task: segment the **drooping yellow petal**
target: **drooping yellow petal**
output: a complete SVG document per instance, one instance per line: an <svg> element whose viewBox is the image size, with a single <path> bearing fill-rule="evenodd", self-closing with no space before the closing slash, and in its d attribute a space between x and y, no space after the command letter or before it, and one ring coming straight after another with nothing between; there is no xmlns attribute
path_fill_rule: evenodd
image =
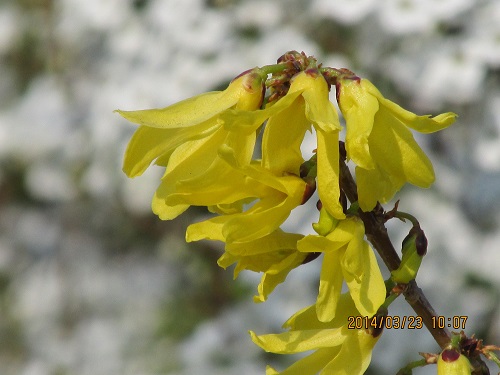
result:
<svg viewBox="0 0 500 375"><path fill-rule="evenodd" d="M224 252L221 257L217 260L217 263L221 268L226 269L230 266L238 261L238 257L227 252ZM235 271L233 276L235 280L237 277L237 272Z"/></svg>
<svg viewBox="0 0 500 375"><path fill-rule="evenodd" d="M222 233L222 229L226 219L224 216L218 216L207 220L189 225L186 231L186 242L198 241L203 239L212 240L224 241L224 237Z"/></svg>
<svg viewBox="0 0 500 375"><path fill-rule="evenodd" d="M281 372L278 372L272 368L268 367L266 370L266 375L316 375L323 368L324 368L329 361L336 356L340 349L340 345L336 347L328 348L322 348L317 350L306 357L302 358L295 362L290 366Z"/></svg>
<svg viewBox="0 0 500 375"><path fill-rule="evenodd" d="M204 170L196 174L189 170L191 178L176 181L176 187L175 192L166 197L167 204L187 204L201 206L207 206L226 205L230 204L251 198L255 198L262 194L260 187L254 180L248 179L240 169L232 168L220 155L217 151L217 145L213 145L215 149L207 150L205 157L213 156L213 162ZM245 164L249 163L252 155L255 141L255 134L242 135L220 129L223 134L226 134L224 142L225 147L234 147L238 152L232 152L232 157L235 165ZM191 155L191 159L194 159L195 155Z"/></svg>
<svg viewBox="0 0 500 375"><path fill-rule="evenodd" d="M313 235L309 235L297 242L297 249L302 252L323 252L332 249L332 244L330 240L325 237Z"/></svg>
<svg viewBox="0 0 500 375"><path fill-rule="evenodd" d="M339 249L339 252L328 252L324 254L324 257L320 277L319 291L316 304L316 310L319 322L329 322L334 318L338 303L341 293L343 280L342 271L340 264L340 259L342 255L343 251Z"/></svg>
<svg viewBox="0 0 500 375"><path fill-rule="evenodd" d="M278 228L277 230L266 236L255 240L251 242L234 242L226 245L226 251L239 256L244 256L257 255L275 251L296 249L297 242L305 236L293 233L287 233Z"/></svg>
<svg viewBox="0 0 500 375"><path fill-rule="evenodd" d="M302 95L305 100L306 104L305 112L308 119L314 124L316 128L326 133L339 132L341 128L337 112L334 106L329 99L329 91L327 82L321 74L317 71L310 72L306 71L296 75L292 81L290 91L294 91L296 86L304 90Z"/></svg>
<svg viewBox="0 0 500 375"><path fill-rule="evenodd" d="M115 111L131 122L145 126L164 129L188 127L199 124L212 118L225 110L235 106L245 110L258 108L262 100L262 79L258 74L250 71L234 79L224 91L218 91L201 94L184 100L167 107L159 109L153 109L134 111L127 111L117 110Z"/></svg>
<svg viewBox="0 0 500 375"><path fill-rule="evenodd" d="M326 329L329 328L339 328L347 324L349 316L355 316L359 314L357 310L350 294L348 293L344 293L340 295L335 313L335 318L327 322L322 322L318 320L315 304L298 311L283 324L283 328L287 328L293 330Z"/></svg>
<svg viewBox="0 0 500 375"><path fill-rule="evenodd" d="M357 165L366 169L374 169L374 163L371 157L368 139L372 131L375 115L379 109L379 105L377 99L373 96L364 94L363 89L358 80L345 80L340 88L339 94L339 106L345 118L349 120L349 125L346 130L346 150L348 157L354 161Z"/></svg>
<svg viewBox="0 0 500 375"><path fill-rule="evenodd" d="M269 118L278 114L282 111L292 106L296 98L300 96L301 92L289 92L286 96L273 103L262 110L253 110L229 109L221 113L218 117L218 121L227 131L236 131L244 134L248 134L255 131Z"/></svg>
<svg viewBox="0 0 500 375"><path fill-rule="evenodd" d="M167 107L159 109L152 109L132 111L128 111L116 110L122 117L134 123L145 126L162 129L187 127L199 124L215 116L219 113L237 104L238 98L232 89L231 92L218 91L201 94L184 100Z"/></svg>
<svg viewBox="0 0 500 375"><path fill-rule="evenodd" d="M282 327L292 329L287 333L258 336L251 332L252 341L267 351L282 354L287 354L316 349L313 353L299 360L282 372L279 372L268 366L267 374L295 375L310 374L362 375L368 366L370 361L373 348L380 336L374 337L364 329L355 329L348 326L349 317L355 317L360 315L355 306L350 294L344 293L340 297L335 314L335 318L328 322L320 322L317 317L315 305L306 308L293 315ZM331 337L329 343L327 337Z"/></svg>
<svg viewBox="0 0 500 375"><path fill-rule="evenodd" d="M347 243L351 241L354 236L359 233L358 224L356 219L352 217L345 220L341 220L332 232L327 235L328 240L334 243L338 243L338 247L342 246Z"/></svg>
<svg viewBox="0 0 500 375"><path fill-rule="evenodd" d="M347 332L348 328L344 325L343 329L347 337L338 353L325 367L320 373L320 375L363 375L365 371L370 363L373 349L378 340L364 330L358 330Z"/></svg>
<svg viewBox="0 0 500 375"><path fill-rule="evenodd" d="M290 271L296 268L304 261L306 254L294 251L280 262L274 264L264 273L258 286L258 295L253 298L254 302L262 302L266 301L269 295L280 283L284 282Z"/></svg>
<svg viewBox="0 0 500 375"><path fill-rule="evenodd" d="M188 179L194 175L200 175L209 168L213 161L217 156L217 151L214 145L218 145L225 137L224 131L219 130L207 137L199 140L186 142L175 149L170 157L168 165L160 186L155 193L152 203L153 212L159 216L162 220L169 220L174 218L180 213L178 208L172 209L173 206L182 206L184 211L190 205L182 203L172 205L167 203L167 198L176 191L176 185L178 181L182 181Z"/></svg>
<svg viewBox="0 0 500 375"><path fill-rule="evenodd" d="M363 211L369 211L373 209L377 202L386 203L407 182L425 188L430 186L434 180L434 173L431 162L415 141L409 127L425 134L441 130L452 124L456 118L455 114L448 112L431 118L429 115L419 116L402 108L384 97L372 83L364 79L343 79L340 84L338 95L339 105L346 120L346 146L347 156L356 163L356 174L358 185L358 194L360 206Z"/></svg>
<svg viewBox="0 0 500 375"><path fill-rule="evenodd" d="M227 243L236 242L236 241L243 242L251 241L264 236L276 230L288 217L292 209L298 205L288 200L284 194L280 193L275 195L263 198L259 201L247 211L243 213L234 215L224 224L223 233Z"/></svg>
<svg viewBox="0 0 500 375"><path fill-rule="evenodd" d="M342 266L342 272L350 293L358 311L361 315L370 317L374 315L385 300L386 292L385 284L379 267L373 251L365 240L358 243L350 243L343 259ZM357 273L353 271L352 263L358 263L354 261L354 257L361 259ZM357 247L356 251L351 251L350 247ZM351 263L347 258L352 259ZM355 265L354 270L358 267Z"/></svg>
<svg viewBox="0 0 500 375"><path fill-rule="evenodd" d="M365 79L361 80L361 84L366 91L375 97L376 97L382 107L384 107L389 111L405 125L421 133L431 133L442 130L454 123L457 117L456 113L448 112L432 117L428 115L419 116L409 111L404 109L397 104L383 97L379 90L369 81Z"/></svg>
<svg viewBox="0 0 500 375"><path fill-rule="evenodd" d="M281 354L288 354L297 353L309 350L337 346L342 344L346 338L345 333L340 329L322 329L318 330L307 330L291 331L278 334L270 334L258 336L250 330L252 341L266 351Z"/></svg>
<svg viewBox="0 0 500 375"><path fill-rule="evenodd" d="M371 136L372 153L378 164L382 166L391 176L396 176L417 186L427 188L434 182L434 171L431 162L416 142L410 131L403 125L393 120L388 111L381 109L377 114L377 118L378 126L373 129Z"/></svg>
<svg viewBox="0 0 500 375"><path fill-rule="evenodd" d="M339 175L339 159L338 132L327 133L317 129L317 167L318 193L323 205L333 217L340 219L344 219L345 215L339 200L340 196Z"/></svg>
<svg viewBox="0 0 500 375"><path fill-rule="evenodd" d="M186 141L199 139L210 135L217 129L217 125L212 121L208 121L193 127L177 129L160 129L143 126L139 127L133 135L127 147L124 158L123 171L130 177L135 177L141 175L155 159L162 157L168 160L174 149Z"/></svg>
<svg viewBox="0 0 500 375"><path fill-rule="evenodd" d="M325 252L320 275L319 291L316 304L316 308L318 320L322 322L327 322L332 320L335 316L335 312L337 308L337 304L341 293L343 280L342 271L340 265L340 261L344 251L345 243L333 241L329 238L321 236L309 235L297 242L297 250L305 252Z"/></svg>
<svg viewBox="0 0 500 375"><path fill-rule="evenodd" d="M400 179L396 179L383 171L378 166L374 169L368 170L358 167L355 168L357 180L358 202L360 207L363 211L368 212L373 210L379 200L381 203L388 202L401 187L402 183Z"/></svg>
<svg viewBox="0 0 500 375"><path fill-rule="evenodd" d="M281 175L285 172L299 175L299 169L303 161L302 153L300 148L306 131L310 129L310 124L305 115L305 101L299 96L291 106L275 115L270 118L264 130L262 142L262 166L275 174Z"/></svg>

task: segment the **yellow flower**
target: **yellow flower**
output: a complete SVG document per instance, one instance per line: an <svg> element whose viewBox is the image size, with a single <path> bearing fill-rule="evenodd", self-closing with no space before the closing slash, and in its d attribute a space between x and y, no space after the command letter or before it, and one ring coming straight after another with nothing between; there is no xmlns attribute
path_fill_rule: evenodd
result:
<svg viewBox="0 0 500 375"><path fill-rule="evenodd" d="M237 242L226 245L225 252L218 260L218 265L225 269L234 263L237 263L234 272L235 279L242 270L250 270L256 272L264 272L258 287L258 296L254 296L254 302L264 302L277 285L283 282L286 278L289 272L303 263L308 255L297 251L296 246L297 241L303 237L303 235L283 232L280 228L266 236L250 242Z"/></svg>
<svg viewBox="0 0 500 375"><path fill-rule="evenodd" d="M428 115L424 116L417 116L385 98L381 94L371 82L365 79L343 79L338 86L338 98L339 106L346 121L346 146L347 156L357 164L356 171L358 187L359 203L362 211L369 211L373 209L378 201L382 203L389 201L400 188L407 182L426 189L434 182L435 176L431 162L415 141L410 128L422 133L432 133L446 128L455 121L456 115L450 112L441 114L432 118Z"/></svg>
<svg viewBox="0 0 500 375"><path fill-rule="evenodd" d="M299 360L280 373L268 365L266 375L313 375L317 374L324 375L362 375L370 364L372 351L380 336L380 331L376 334L370 334L366 329L350 329L348 325L349 317L360 316L349 294L343 294L340 299L334 319L327 323L320 322L317 318L314 305L300 311L290 318L284 325L290 331L279 334L270 334L257 336L254 332L250 332L252 341L266 351L281 354L292 354L312 350L316 351Z"/></svg>
<svg viewBox="0 0 500 375"><path fill-rule="evenodd" d="M319 197L330 214L339 219L343 219L345 215L339 202L340 193L339 182L339 152L338 148L339 132L341 128L336 110L329 100L329 90L328 85L323 76L315 69L311 69L299 73L293 77L289 91L285 96L263 110L255 111L227 110L220 116L226 129L238 129L239 132L252 133L268 119L264 132L262 144L262 166L277 174L285 172L299 175L299 168L303 160L300 148L305 132L313 125L316 131L317 139L317 173Z"/></svg>
<svg viewBox="0 0 500 375"><path fill-rule="evenodd" d="M205 93L161 109L156 109L133 111L115 111L128 120L141 125L134 134L126 150L123 169L129 177L135 177L142 174L155 159L156 164L167 167L161 184L154 196L152 206L155 213L163 220L173 219L188 208L190 204L167 204L167 198L176 191L177 184L198 178L203 180L204 176L227 176L233 173L230 167L218 155L218 147L225 144L237 151L236 157L239 163L245 164L250 162L254 150L256 134L238 134L224 129L218 118L221 112L231 108L246 110L257 110L262 103L264 92L263 78L254 70L250 70L235 78L225 91Z"/></svg>
<svg viewBox="0 0 500 375"><path fill-rule="evenodd" d="M287 218L295 207L303 203L304 195L306 191L306 183L300 177L293 175L276 176L256 162L243 166L238 164L232 149L223 146L218 150L221 157L234 172L232 178L227 180L223 179L218 183L232 195L231 200L235 202L236 197L243 201L256 200L255 204L243 212L227 213L189 226L185 237L188 242L203 239L219 240L227 243L238 242L249 242L265 236L276 230ZM209 205L216 205L224 198L223 194L218 195L216 191L218 185L211 185L202 190L197 186L192 186L192 191L188 191L185 195L177 194L171 196L171 200L174 204L186 202L201 195L206 197L205 203Z"/></svg>
<svg viewBox="0 0 500 375"><path fill-rule="evenodd" d="M469 361L467 357L463 355L457 350L453 348L448 348L443 350L439 356L437 363L437 375L471 375L471 366Z"/></svg>
<svg viewBox="0 0 500 375"><path fill-rule="evenodd" d="M345 280L351 297L355 304L358 311L364 316L373 316L385 299L386 291L384 281L373 251L370 246L364 239L364 224L358 217L350 217L339 222L333 230L325 236L309 235L300 240L297 244L298 250L304 252L323 252L324 256L320 278L319 292L316 305L318 320L326 323L336 317L334 312L338 309L343 281Z"/></svg>

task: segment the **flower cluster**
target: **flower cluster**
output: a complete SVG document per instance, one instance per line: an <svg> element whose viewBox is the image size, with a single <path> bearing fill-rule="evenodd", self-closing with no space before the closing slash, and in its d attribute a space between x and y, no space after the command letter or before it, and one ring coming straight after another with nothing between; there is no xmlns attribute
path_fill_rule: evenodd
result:
<svg viewBox="0 0 500 375"><path fill-rule="evenodd" d="M377 204L389 201L406 182L426 188L435 180L432 165L415 141L409 128L425 133L437 131L449 126L455 119L455 113L445 113L435 117L415 115L384 98L371 83L344 69L322 68L314 58L292 51L282 56L277 64L249 70L236 77L224 91L203 94L162 109L117 112L128 120L140 125L129 143L124 160L124 171L130 177L139 176L153 162L167 169L153 198L152 209L162 220L174 219L190 206L204 206L215 216L189 226L186 235L187 242L205 239L225 242L225 251L217 263L224 268L236 263L235 276L243 269L263 273L255 301L263 302L279 283L283 282L290 271L324 253L316 305L294 315L285 325L291 331L278 335L252 336L253 340L266 350L278 353L293 353L317 348L315 353L286 370L283 374L337 373L362 374L367 367L378 335L363 329L352 331L346 327L346 314L373 317L385 301L386 288L372 248L365 239L365 227L356 210L371 211ZM359 200L348 209L340 181L340 157L339 146L341 126L336 108L328 97L331 86L336 86L337 101L346 123L345 147L347 159L355 164ZM294 208L308 201L317 187L319 197L319 219L312 225L317 235L286 233L280 227ZM305 161L300 150L306 132L314 130L317 142L314 157ZM349 293L340 294L345 283ZM255 159L256 149L261 151L260 157ZM269 369L267 374L276 374L275 370Z"/></svg>

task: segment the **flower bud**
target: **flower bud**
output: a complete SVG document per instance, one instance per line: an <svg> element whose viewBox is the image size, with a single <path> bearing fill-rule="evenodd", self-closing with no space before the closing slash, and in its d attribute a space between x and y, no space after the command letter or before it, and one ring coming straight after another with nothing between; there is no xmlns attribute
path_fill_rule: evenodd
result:
<svg viewBox="0 0 500 375"><path fill-rule="evenodd" d="M392 278L396 283L402 283L406 284L415 278L422 261L423 257L426 253L427 249L427 240L423 231L418 227L413 227L407 237L403 240L402 249L402 260L398 269L391 272Z"/></svg>
<svg viewBox="0 0 500 375"><path fill-rule="evenodd" d="M439 356L437 363L437 375L471 375L471 368L470 363L467 357L463 355L457 350L453 348L449 348L444 350L443 350Z"/></svg>
<svg viewBox="0 0 500 375"><path fill-rule="evenodd" d="M320 212L319 219L317 223L312 224L313 229L321 236L325 236L334 230L337 225L339 220L335 218L323 207L321 207Z"/></svg>

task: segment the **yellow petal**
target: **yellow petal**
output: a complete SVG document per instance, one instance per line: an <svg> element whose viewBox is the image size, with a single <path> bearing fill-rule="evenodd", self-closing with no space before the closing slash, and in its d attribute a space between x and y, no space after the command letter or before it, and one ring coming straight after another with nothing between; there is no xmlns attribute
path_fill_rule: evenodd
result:
<svg viewBox="0 0 500 375"><path fill-rule="evenodd" d="M199 139L210 135L217 129L217 125L209 121L193 127L178 129L160 129L143 126L139 127L133 135L127 147L124 159L123 171L130 177L135 177L142 174L148 168L152 161L162 156L168 159L175 148L187 141L192 140Z"/></svg>
<svg viewBox="0 0 500 375"><path fill-rule="evenodd" d="M331 328L339 328L345 325L348 321L348 317L359 315L351 296L348 292L341 294L337 304L337 308L335 312L335 318L328 322L322 322L318 320L315 304L305 308L296 313L284 323L283 328L288 328L292 330L326 329Z"/></svg>
<svg viewBox="0 0 500 375"><path fill-rule="evenodd" d="M223 216L219 216L200 222L189 225L186 231L186 242L198 241L203 239L223 241L225 239L222 233L222 227L225 222L226 218Z"/></svg>
<svg viewBox="0 0 500 375"><path fill-rule="evenodd" d="M338 224L332 232L328 234L327 239L333 243L337 243L337 249L344 245L351 241L355 235L359 233L358 223L356 219L352 218L347 219L339 221Z"/></svg>
<svg viewBox="0 0 500 375"><path fill-rule="evenodd" d="M277 175L281 175L285 172L299 175L300 164L304 163L300 147L302 143L305 133L310 127L309 122L305 116L305 104L303 99L299 96L291 106L275 115L271 117L267 123L263 134L262 145L262 166Z"/></svg>
<svg viewBox="0 0 500 375"><path fill-rule="evenodd" d="M333 217L340 219L344 219L345 215L339 200L340 196L339 177L339 157L338 132L327 133L317 130L317 167L318 193L323 205Z"/></svg>
<svg viewBox="0 0 500 375"><path fill-rule="evenodd" d="M393 181L390 176L377 167L372 170L367 170L356 166L355 172L356 170L358 197L358 202L361 209L365 212L371 211L376 205L378 200L382 203L388 202L401 187L403 183L399 178L398 181Z"/></svg>
<svg viewBox="0 0 500 375"><path fill-rule="evenodd" d="M131 122L146 126L165 129L166 128L176 128L187 127L199 124L212 118L225 110L237 105L238 108L246 110L251 109L258 109L262 100L262 80L259 75L251 71L238 77L231 82L226 90L206 93L195 96L161 109L154 109L134 111L125 111L117 110L115 111Z"/></svg>
<svg viewBox="0 0 500 375"><path fill-rule="evenodd" d="M247 211L241 214L236 214L229 218L223 228L223 233L227 243L236 242L246 242L255 240L272 232L278 228L286 219L289 216L292 209L298 205L292 203L281 193L276 195L263 198L259 201Z"/></svg>
<svg viewBox="0 0 500 375"><path fill-rule="evenodd" d="M415 141L410 131L403 125L394 120L388 111L381 109L376 116L376 120L377 126L375 126L370 137L371 151L376 162L392 176L399 178L405 182L409 182L417 186L427 188L434 182L434 171L431 162Z"/></svg>
<svg viewBox="0 0 500 375"><path fill-rule="evenodd" d="M385 284L379 267L373 251L365 240L360 243L352 245L358 247L355 253L347 250L344 257L342 267L343 275L357 309L362 316L373 316L385 300L386 292ZM347 256L357 256L360 261L361 269L356 273L350 271L352 270L347 263L352 263L345 259ZM351 242L348 247L351 246Z"/></svg>
<svg viewBox="0 0 500 375"><path fill-rule="evenodd" d="M236 255L243 256L255 255L282 250L296 250L297 242L305 236L299 234L291 233L287 233L278 228L277 230L266 236L250 242L234 242L226 245L226 251Z"/></svg>
<svg viewBox="0 0 500 375"><path fill-rule="evenodd" d="M370 148L368 140L374 124L374 117L379 108L378 100L372 94L368 96L358 80L344 80L339 91L339 106L345 119L347 124L346 133L346 147L347 157L353 160L357 165L366 169L374 169L374 164L370 154Z"/></svg>
<svg viewBox="0 0 500 375"><path fill-rule="evenodd" d="M262 302L266 301L269 294L281 283L285 280L291 270L299 266L304 260L307 255L296 251L293 252L279 263L274 264L264 273L258 286L258 296L254 296L254 302Z"/></svg>
<svg viewBox="0 0 500 375"><path fill-rule="evenodd" d="M161 220L169 220L174 218L179 213L179 209L175 208L172 212L172 206L181 206L184 210L190 205L180 202L177 204L168 204L167 199L170 195L175 193L177 182L188 179L194 175L199 175L206 171L217 156L217 151L213 146L221 143L225 136L224 131L218 130L206 138L199 140L186 142L175 149L170 158L161 184L155 193L152 204L153 212L159 216Z"/></svg>
<svg viewBox="0 0 500 375"><path fill-rule="evenodd" d="M214 117L219 113L237 104L238 98L232 90L230 92L218 91L201 94L184 100L167 107L159 109L152 109L133 111L128 111L116 110L120 115L131 122L150 127L165 129L168 128L176 128L187 127L199 124Z"/></svg>
<svg viewBox="0 0 500 375"><path fill-rule="evenodd" d="M282 372L278 372L271 368L266 369L266 375L316 375L323 368L324 368L329 361L336 356L340 349L340 346L330 348L325 348L319 349L307 356L300 359L294 363Z"/></svg>
<svg viewBox="0 0 500 375"><path fill-rule="evenodd" d="M243 134L248 134L255 131L269 118L292 106L296 98L300 96L301 92L289 93L286 96L280 99L276 102L262 110L253 110L229 109L221 113L218 117L218 121L220 125L224 126L225 129L231 131L236 131Z"/></svg>
<svg viewBox="0 0 500 375"><path fill-rule="evenodd" d="M292 331L279 334L270 334L257 336L254 332L250 331L251 338L254 343L266 351L281 354L288 354L297 353L310 350L341 345L346 338L341 329L322 329L318 330L314 330Z"/></svg>
<svg viewBox="0 0 500 375"><path fill-rule="evenodd" d="M341 128L337 112L334 106L329 99L329 91L327 82L319 72L311 73L307 71L306 72L302 72L295 76L290 87L290 91L294 90L296 85L305 87L302 95L306 103L306 108L305 112L307 117L315 126L317 130L321 129L321 131L329 133L332 132L339 132Z"/></svg>
<svg viewBox="0 0 500 375"><path fill-rule="evenodd" d="M329 322L335 317L335 313L337 309L337 305L341 294L343 281L342 270L340 266L340 261L342 254L335 252L326 252L324 256L320 277L319 291L316 304L316 310L319 322Z"/></svg>
<svg viewBox="0 0 500 375"><path fill-rule="evenodd" d="M382 106L384 107L403 123L407 126L422 133L432 133L444 129L454 123L457 117L456 113L449 112L441 114L432 118L428 115L419 116L411 112L404 109L395 103L383 97L383 96L375 86L369 81L365 79L361 79L361 84L366 91L377 98Z"/></svg>
<svg viewBox="0 0 500 375"><path fill-rule="evenodd" d="M182 203L173 205L168 205L162 195L166 191L170 191L170 185L162 182L160 186L155 193L153 197L151 206L153 213L157 215L161 220L172 220L174 219L183 213L189 208L189 204Z"/></svg>
<svg viewBox="0 0 500 375"><path fill-rule="evenodd" d="M325 367L320 373L320 375L363 375L370 364L373 348L378 340L378 338L373 337L364 330L348 330L345 325L343 328L347 337L338 353Z"/></svg>
<svg viewBox="0 0 500 375"><path fill-rule="evenodd" d="M420 187L427 188L432 184L435 178L433 167L429 159L415 141L411 132L388 112L385 108L381 108L374 118L376 123L369 138L371 155L376 165L375 169L367 170L356 166L356 173L358 185L358 193L360 206L363 211L369 211L375 207L377 201L384 203L388 202L403 185L408 182Z"/></svg>
<svg viewBox="0 0 500 375"><path fill-rule="evenodd" d="M297 242L297 249L302 252L318 252L331 251L333 247L331 241L325 237L321 236L311 235L307 235L302 239Z"/></svg>

